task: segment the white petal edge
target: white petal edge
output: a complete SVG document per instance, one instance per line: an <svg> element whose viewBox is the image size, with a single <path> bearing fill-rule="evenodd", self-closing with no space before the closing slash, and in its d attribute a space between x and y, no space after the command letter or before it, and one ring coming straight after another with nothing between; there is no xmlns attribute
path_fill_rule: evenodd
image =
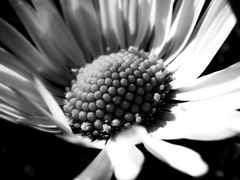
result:
<svg viewBox="0 0 240 180"><path fill-rule="evenodd" d="M75 178L73 179L76 180L110 180L112 176L113 172L113 168L111 162L105 149L103 149L99 154L87 167L82 173Z"/></svg>
<svg viewBox="0 0 240 180"><path fill-rule="evenodd" d="M91 56L96 57L99 55L103 54L102 49L102 45L100 27L100 23L97 16L96 12L93 6L94 6L92 1L85 0L83 1L75 0L71 0L67 1L63 0L61 2L62 9L66 20L71 29L73 34L74 34L77 41L82 50L82 51L86 58L93 57ZM88 61L91 59L87 59Z"/></svg>
<svg viewBox="0 0 240 180"><path fill-rule="evenodd" d="M113 26L111 22L110 15L111 17L108 2L105 0L99 0L99 7L100 11L99 13L101 25L103 35L107 45L106 46L112 50L112 51L117 49L118 47L118 43L112 26Z"/></svg>
<svg viewBox="0 0 240 180"><path fill-rule="evenodd" d="M166 60L166 64L170 64L167 62L171 62L183 48L186 44L193 30L201 11L204 4L205 0L192 0L190 1L179 1L176 3L181 2L180 7L175 18L171 27L170 34L170 47L168 48Z"/></svg>
<svg viewBox="0 0 240 180"><path fill-rule="evenodd" d="M69 134L73 133L72 132L65 116L63 112L60 108L59 106L52 95L50 93L39 79L35 76L33 78L33 83L36 89L39 93L48 107L53 116L65 129L69 131Z"/></svg>
<svg viewBox="0 0 240 180"><path fill-rule="evenodd" d="M153 27L155 22L151 22L153 18L151 18L153 15L155 6L154 8L154 4L155 5L152 1L141 0L143 1L138 1L138 13L137 26L137 30L136 37L134 41L134 46L141 48L146 48L144 47L148 44L146 43L144 43L144 41L148 42L152 32Z"/></svg>
<svg viewBox="0 0 240 180"><path fill-rule="evenodd" d="M109 13L109 17L112 29L114 33L120 47L125 49L126 47L125 36L124 27L124 23L122 11L122 5L124 5L120 2L122 1L112 0L111 1L107 1L107 5Z"/></svg>
<svg viewBox="0 0 240 180"><path fill-rule="evenodd" d="M136 178L140 171L144 161L144 157L140 150L134 145L141 143L142 143L142 139L146 136L147 132L146 132L145 128L144 128L140 126L134 126L120 133L115 137L112 138L108 143L106 147L107 153L108 151L109 156L114 168L114 172L116 177L121 180L126 179L130 179L128 180L134 179Z"/></svg>
<svg viewBox="0 0 240 180"><path fill-rule="evenodd" d="M173 62L168 65L168 70L173 71L177 71L174 73L175 81L175 86L180 86L184 84L188 84L194 80L203 72L225 40L235 25L236 23L236 17L232 11L230 6L226 0L222 1L214 0L205 15L196 28L197 32L195 37L192 40Z"/></svg>
<svg viewBox="0 0 240 180"><path fill-rule="evenodd" d="M239 109L240 105L240 86L237 90L227 93L223 95L218 96L209 98L209 99L200 100L187 102L185 103L181 103L181 105L180 105L183 109L190 110L198 110L196 109L202 110L203 108L206 109L212 109L220 111L226 111L231 110L233 111Z"/></svg>
<svg viewBox="0 0 240 180"><path fill-rule="evenodd" d="M1 19L0 20L0 38L3 43L13 52L19 57L21 58L22 63L32 65L30 66L38 72L52 71L56 71L54 65L45 57L36 50L26 38L22 35L12 26L5 21Z"/></svg>
<svg viewBox="0 0 240 180"><path fill-rule="evenodd" d="M36 115L40 113L38 109L37 109L27 102L25 97L20 96L16 89L12 89L0 83L0 100L5 104L12 107L21 112L24 114L27 114ZM33 101L37 102L34 100L33 100ZM39 104L41 104L40 102Z"/></svg>
<svg viewBox="0 0 240 180"><path fill-rule="evenodd" d="M0 83L4 84L7 87L19 90L21 92L24 94L29 98L33 99L40 104L44 104L35 90L32 86L31 81L29 80L27 75L24 76L17 73L13 70L7 67L0 64L0 78L1 76Z"/></svg>
<svg viewBox="0 0 240 180"><path fill-rule="evenodd" d="M153 45L151 53L155 54L156 55L160 55L161 57L161 53L163 49L163 47L166 41L169 34L172 17L172 13L174 0L163 0L161 1L157 0L155 1L156 5L156 9L154 10L155 14L155 16L153 16L155 25L155 35L153 43Z"/></svg>
<svg viewBox="0 0 240 180"><path fill-rule="evenodd" d="M55 64L57 64L67 75L68 71L64 68L66 64L71 65L76 65L80 67L85 66L85 61L83 57L81 49L78 46L75 40L70 31L65 24L63 20L51 1L32 1L34 8L32 7L26 2L22 0L10 0L11 3L22 22L28 31L29 34L36 45L40 51L48 55L49 59Z"/></svg>
<svg viewBox="0 0 240 180"><path fill-rule="evenodd" d="M240 85L240 73L239 75L240 67L240 63L236 63L222 70L201 77L197 79L192 83L184 87L178 88L176 88L173 83L173 89L178 89L178 92L177 92L175 97L173 98L180 100L192 100L190 101L197 100L206 99L211 97L215 97L224 94L234 91L235 91L240 88L239 83Z"/></svg>
<svg viewBox="0 0 240 180"><path fill-rule="evenodd" d="M161 140L155 139L149 136L147 136L144 141L144 145L148 151L161 160L165 162L171 166L172 167L182 172L192 176L200 176L206 174L208 170L208 166L207 165L202 159L198 153L188 148L182 146L171 144Z"/></svg>
<svg viewBox="0 0 240 180"><path fill-rule="evenodd" d="M0 112L4 113L5 114L15 118L16 119L21 118L23 117L21 112L4 103L1 102L1 99L0 101Z"/></svg>
<svg viewBox="0 0 240 180"><path fill-rule="evenodd" d="M90 148L99 149L104 149L106 145L106 141L102 140L98 140L92 141L91 139L84 137L83 137L80 135L78 135L76 134L71 136L67 135L59 135L59 137L71 143L78 145L82 145Z"/></svg>
<svg viewBox="0 0 240 180"><path fill-rule="evenodd" d="M193 140L212 141L225 139L237 135L240 131L240 122L239 120L240 116L240 112L230 110L214 109L202 106L200 107L195 106L195 108L192 107L189 109L185 107L178 106L172 110L177 118L173 121L168 121L166 125L162 128L160 128L156 131L152 133L153 137L163 139L180 139L184 138Z"/></svg>
<svg viewBox="0 0 240 180"><path fill-rule="evenodd" d="M127 45L128 46L132 45L136 35L138 28L137 29L138 24L137 20L139 8L138 9L138 4L137 0L127 1L129 0L123 0L122 3L123 18L125 23L125 30Z"/></svg>
<svg viewBox="0 0 240 180"><path fill-rule="evenodd" d="M99 149L103 149L105 146L105 141L96 141L92 142L90 139L86 138L76 135L73 134L67 121L67 120L59 106L52 95L50 93L43 84L38 78L34 76L33 79L33 84L52 114L49 114L44 107L43 107L35 102L31 99L25 99L25 101L24 102L29 104L30 102L32 108L37 108L42 115L47 117L48 118L57 125L60 129L66 133L66 134L57 135L61 138L69 142L76 144L82 145L87 147Z"/></svg>
<svg viewBox="0 0 240 180"><path fill-rule="evenodd" d="M122 180L129 180L136 179L136 178L141 170L144 161L144 157L140 150L139 150L133 145L129 145L122 143L115 142L111 141L112 142L109 142L106 148L108 154L113 165L114 171L114 173L117 179Z"/></svg>

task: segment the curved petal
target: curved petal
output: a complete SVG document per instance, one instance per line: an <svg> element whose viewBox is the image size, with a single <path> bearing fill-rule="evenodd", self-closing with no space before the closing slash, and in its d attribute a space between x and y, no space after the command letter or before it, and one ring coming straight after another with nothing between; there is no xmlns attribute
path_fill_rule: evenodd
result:
<svg viewBox="0 0 240 180"><path fill-rule="evenodd" d="M227 68L210 74L199 78L192 83L185 87L179 88L174 98L180 100L191 100L189 101L205 99L214 97L231 92L233 92L239 89L240 89L240 73L239 75L240 69L240 63L237 63ZM174 84L173 83L173 88L175 88Z"/></svg>
<svg viewBox="0 0 240 180"><path fill-rule="evenodd" d="M74 180L88 180L86 179L93 180L110 180L112 176L113 172L113 170L111 162L105 149L99 153L99 154L88 166L81 174L74 178Z"/></svg>
<svg viewBox="0 0 240 180"><path fill-rule="evenodd" d="M132 146L122 143L115 142L111 141L107 146L106 149L111 161L113 165L114 171L116 178L120 180L135 179L139 173L141 169L142 165L144 161L144 157L140 150L138 150L133 144Z"/></svg>
<svg viewBox="0 0 240 180"><path fill-rule="evenodd" d="M162 1L156 0L156 5L155 14L154 19L155 17L154 38L152 50L152 53L158 55L162 53L163 47L166 42L167 38L169 34L172 17L172 13L174 0L160 0Z"/></svg>
<svg viewBox="0 0 240 180"><path fill-rule="evenodd" d="M32 86L31 81L24 76L21 75L6 67L2 65L0 65L0 78L1 76L0 83L1 83L11 88L23 90L21 91L26 92L29 96L29 94L33 94L33 97L37 95L37 94L33 87Z"/></svg>
<svg viewBox="0 0 240 180"><path fill-rule="evenodd" d="M50 133L57 134L62 133L62 131L51 121L48 120L50 119L43 117L32 117L31 115L31 117L15 119L16 123L21 124L25 126L30 126L28 127L34 128L38 130Z"/></svg>
<svg viewBox="0 0 240 180"><path fill-rule="evenodd" d="M166 64L167 64L172 61L183 48L186 44L195 26L199 16L204 4L205 0L191 0L189 1L177 1L177 5L175 6L179 6L179 10L177 12L176 18L174 18L173 24L171 27L170 33L171 41L170 39L168 50L167 49Z"/></svg>
<svg viewBox="0 0 240 180"><path fill-rule="evenodd" d="M38 108L33 107L30 103L26 101L26 99L22 97L15 91L14 90L7 87L1 84L0 85L0 100L4 102L4 104L6 104L15 109L21 112L22 113L30 115L38 115L42 113L37 109Z"/></svg>
<svg viewBox="0 0 240 180"><path fill-rule="evenodd" d="M1 19L0 20L0 40L12 51L19 57L24 60L22 61L32 66L30 67L34 69L37 72L51 71L54 72L56 68L54 66L47 58L43 58L39 52L31 45L29 41L25 38L15 29L5 21Z"/></svg>
<svg viewBox="0 0 240 180"><path fill-rule="evenodd" d="M33 82L34 85L36 89L39 93L44 101L48 107L53 116L57 121L58 124L65 129L66 129L67 132L69 132L69 134L72 134L72 132L66 118L64 114L57 103L54 99L54 98L42 83L37 77L34 77Z"/></svg>
<svg viewBox="0 0 240 180"><path fill-rule="evenodd" d="M139 13L138 2L137 0L127 1L129 0L123 0L123 9L122 7L123 12L123 16L125 24L125 30L126 36L127 46L133 45L134 40L136 37L136 36L138 29L138 21L137 21Z"/></svg>
<svg viewBox="0 0 240 180"><path fill-rule="evenodd" d="M45 74L39 73L41 72L36 72L34 69L22 62L22 60L16 57L10 53L0 48L0 71L1 77L0 82L12 88L15 88L21 91L26 95L34 99L38 99L39 100L38 94L36 93L35 89L32 88L32 84L29 80L33 74L38 74L49 80L58 84L64 85L66 86L70 83L68 82L67 82L62 78L56 74L50 71ZM56 87L57 86L53 87L53 84L49 83L49 81L45 81L46 84L51 91L55 96L62 97L64 93L64 91L63 90ZM19 80L19 76L25 78L25 83L21 80ZM59 104L61 101L58 100Z"/></svg>
<svg viewBox="0 0 240 180"><path fill-rule="evenodd" d="M121 2L122 1L113 0L109 1L101 0L99 1L100 5L100 12L102 24L103 32L106 40L109 44L111 49L112 47L113 49L111 50L115 50L116 42L115 40L117 40L117 45L124 49L126 48L125 34L124 29L124 23L122 11L123 5Z"/></svg>
<svg viewBox="0 0 240 180"><path fill-rule="evenodd" d="M124 0L123 3L123 13L125 25L125 29L127 45L128 46L134 45L136 47L141 49L146 47L149 43L150 36L152 31L153 25L156 22L151 22L153 18L151 20L151 15L152 15L154 11L155 5L154 1L150 0L131 0L133 1Z"/></svg>
<svg viewBox="0 0 240 180"><path fill-rule="evenodd" d="M188 174L192 176L199 176L203 175L208 171L208 167L207 165L202 159L198 153L190 149L178 145L174 145L163 141L162 140L158 140L151 137L149 137L144 140L144 145L147 149L150 152L154 155L161 160L162 160L168 164L172 167L175 168L180 171Z"/></svg>
<svg viewBox="0 0 240 180"><path fill-rule="evenodd" d="M8 114L6 114L3 112L1 113L0 114L0 118L4 120L6 120L13 123L16 123L16 117L12 116Z"/></svg>
<svg viewBox="0 0 240 180"><path fill-rule="evenodd" d="M231 110L235 110L239 109L240 105L240 87L238 90L215 97L212 97L208 99L193 101L188 102L184 103L181 103L181 107L182 107L185 109L201 109L203 108L208 109L206 108L212 109L216 109L219 111L224 110L222 111Z"/></svg>
<svg viewBox="0 0 240 180"><path fill-rule="evenodd" d="M61 78L64 77L60 75L56 67L54 67L56 71L48 70L50 69L43 67L45 66L37 65L40 63L33 61L38 59L33 57L29 59L32 62L28 62L23 59L12 54L1 48L0 49L0 64L1 64L12 70L16 72L22 76L27 77L31 76L33 74L38 74L53 82L54 82L63 86L67 86L69 82L69 81L66 80L66 78Z"/></svg>
<svg viewBox="0 0 240 180"><path fill-rule="evenodd" d="M99 5L100 11L99 13L100 19L102 30L103 36L106 43L107 48L109 48L113 51L117 49L119 45L118 44L117 39L116 37L112 26L113 26L110 18L111 14L110 13L110 7L107 1L105 0L99 0Z"/></svg>
<svg viewBox="0 0 240 180"><path fill-rule="evenodd" d="M110 1L108 1L110 15L110 19L113 26L113 30L115 33L115 35L121 48L126 49L126 44L124 28L124 23L122 11L123 7L122 1L114 0Z"/></svg>
<svg viewBox="0 0 240 180"><path fill-rule="evenodd" d="M32 86L31 81L23 76L22 76L10 69L4 66L0 65L0 84L5 86L5 89L4 87L0 88L4 91L1 93L6 92L4 97L4 95L3 94L0 94L0 98L1 97L6 100L8 96L10 102L14 101L14 97L18 98L17 95L11 90L18 90L29 98L33 99L35 101L39 104L44 106L43 103L43 102L40 97ZM15 105L19 103L14 103ZM10 100L11 98L12 100L12 101ZM8 91L7 89L8 87Z"/></svg>
<svg viewBox="0 0 240 180"><path fill-rule="evenodd" d="M55 133L59 133L61 132L54 123L44 116L40 115L42 116L37 115L37 116L33 114L29 114L19 111L16 109L8 105L0 100L0 110L1 114L4 114L9 117L12 117L11 122L19 124L26 125L31 127L44 129L45 131L48 130ZM9 118L5 119L8 120L8 119Z"/></svg>
<svg viewBox="0 0 240 180"><path fill-rule="evenodd" d="M185 138L195 140L201 140L205 141L218 140L225 139L234 136L240 132L240 123L239 119L240 117L240 113L236 111L230 111L219 109L221 110L206 107L202 106L197 106L193 107L189 106L183 106L179 106L172 110L176 117L176 121L170 121L162 128L160 128L156 131L152 133L154 137L164 139L178 139Z"/></svg>
<svg viewBox="0 0 240 180"><path fill-rule="evenodd" d="M0 100L0 109L1 113L0 114L3 114L8 115L15 118L14 121L16 123L15 119L18 119L24 117L25 113L23 116L23 113L16 109L17 108L11 107L12 106L6 104L4 101Z"/></svg>
<svg viewBox="0 0 240 180"><path fill-rule="evenodd" d="M147 132L145 128L141 126L137 126L138 125L134 126L130 127L132 128L126 129L122 132L118 134L116 134L118 135L114 137L113 136L112 141L119 143L118 144L122 143L121 144L131 145L130 146L142 143L143 136L144 137L147 133Z"/></svg>
<svg viewBox="0 0 240 180"><path fill-rule="evenodd" d="M100 24L92 1L86 0L72 0L64 1L66 0L61 0L61 5L63 10L64 16L73 33L77 40L79 45L84 53L86 58L90 58L87 60L90 61L92 57L96 57L102 54L103 53L101 37Z"/></svg>
<svg viewBox="0 0 240 180"><path fill-rule="evenodd" d="M137 23L136 36L134 40L134 46L138 47L139 48L144 48L148 45L149 41L152 31L153 27L155 22L151 22L154 21L152 17L151 17L154 11L154 5L156 4L152 3L155 1L151 1L141 0L139 1L138 2L138 14Z"/></svg>
<svg viewBox="0 0 240 180"><path fill-rule="evenodd" d="M114 168L114 172L118 180L119 179L135 179L139 173L141 169L142 165L144 161L144 157L142 153L138 150L135 145L141 143L144 136L146 136L147 132L146 132L145 128L144 128L140 126L134 126L120 133L115 137L111 139L106 148L113 165Z"/></svg>
<svg viewBox="0 0 240 180"><path fill-rule="evenodd" d="M62 130L65 134L62 134L58 136L62 138L64 138L63 139L73 143L93 148L102 148L103 146L102 141L95 143L90 142L90 140L86 138L81 138L76 135L73 134L68 123L66 118L59 106L50 93L42 83L37 77L33 77L33 83L35 87L38 91L42 98L45 102L49 109L52 114L49 114L44 108L33 102L31 100L27 100L27 102L29 102L35 107L45 116L55 123L58 127L58 128Z"/></svg>
<svg viewBox="0 0 240 180"><path fill-rule="evenodd" d="M18 58L12 54L1 48L0 49L0 64L3 66L8 67L6 68L11 69L18 74L25 77L27 76L28 78L30 74L34 74L33 73L32 69L28 68L24 65L25 64L21 62L20 63Z"/></svg>
<svg viewBox="0 0 240 180"><path fill-rule="evenodd" d="M73 136L59 135L59 137L71 143L78 145L82 145L89 148L100 149L104 149L106 145L106 141L102 140L98 140L92 141L91 139L84 137L80 135L74 134Z"/></svg>
<svg viewBox="0 0 240 180"><path fill-rule="evenodd" d="M77 44L71 33L64 23L62 19L54 6L51 1L43 1L33 0L32 2L36 10L36 12L27 2L20 0L12 0L11 2L15 10L25 26L33 40L40 50L41 50L46 54L53 60L55 64L58 63L58 66L64 69L64 66L68 65L70 67L76 65L80 67L86 65L82 54L81 49L79 49Z"/></svg>
<svg viewBox="0 0 240 180"><path fill-rule="evenodd" d="M232 11L230 6L226 0L221 1L215 0L210 5L206 12L203 16L194 33L192 39L183 51L172 63L168 65L168 70L173 71L177 71L174 73L175 81L175 86L179 86L183 84L185 85L194 80L201 74L210 62L216 53L231 31L236 23L236 17Z"/></svg>

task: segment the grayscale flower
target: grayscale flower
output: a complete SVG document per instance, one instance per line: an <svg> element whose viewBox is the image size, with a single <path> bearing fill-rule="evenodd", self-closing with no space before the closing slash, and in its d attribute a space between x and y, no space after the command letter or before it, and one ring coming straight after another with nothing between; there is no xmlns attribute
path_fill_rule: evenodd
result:
<svg viewBox="0 0 240 180"><path fill-rule="evenodd" d="M76 179L110 179L114 173L117 179L135 179L139 173L144 161L144 155L135 145L142 143L149 152L172 167L193 176L200 176L207 172L208 167L197 152L187 148L164 141L168 139L187 139L208 141L225 139L236 135L240 130L239 114L240 80L240 63L235 64L225 69L206 75L201 75L213 58L235 25L236 19L227 0L212 0L209 4L203 0L92 0L60 0L58 9L52 0L32 0L30 4L23 0L10 0L12 5L31 38L27 38L4 20L0 18L0 41L5 45L0 50L0 117L6 120L56 134L59 137L76 144L89 148L98 148L102 150L93 161Z"/></svg>

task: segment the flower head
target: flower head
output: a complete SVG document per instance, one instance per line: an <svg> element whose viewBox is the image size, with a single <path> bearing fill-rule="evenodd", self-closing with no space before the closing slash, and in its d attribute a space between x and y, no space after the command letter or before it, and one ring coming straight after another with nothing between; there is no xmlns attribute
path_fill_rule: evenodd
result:
<svg viewBox="0 0 240 180"><path fill-rule="evenodd" d="M122 50L117 53L113 53L109 55L100 56L97 60L76 72L77 79L71 83L73 84L66 94L66 98L64 108L63 108L69 120L74 133L78 133L91 139L108 139L115 135L118 132L130 127L133 125L141 124L145 126L150 125L157 119L163 110L164 106L164 101L170 89L171 73L167 72L162 61L157 59L157 57L151 57L146 53L140 51L133 47L131 47L127 50Z"/></svg>
<svg viewBox="0 0 240 180"><path fill-rule="evenodd" d="M31 5L23 0L10 0L12 5L31 37L31 42L5 21L0 18L0 40L5 46L0 51L1 70L0 91L1 92L0 117L13 122L30 126L37 129L53 133L66 140L86 147L103 149L92 163L79 175L79 179L110 179L113 172L118 179L132 179L136 178L144 161L144 155L135 145L142 143L148 151L171 166L185 173L195 176L205 174L208 168L198 153L188 148L168 143L163 139L175 139L186 138L196 140L217 140L226 138L236 135L240 129L240 125L237 120L240 116L238 111L239 101L233 100L239 96L239 63L209 75L200 76L227 37L236 23L236 19L227 1L223 0L214 0L208 3L203 0L176 1L172 0L124 1L119 0L79 1L75 0L65 1L60 1L61 13L52 1L33 0Z"/></svg>

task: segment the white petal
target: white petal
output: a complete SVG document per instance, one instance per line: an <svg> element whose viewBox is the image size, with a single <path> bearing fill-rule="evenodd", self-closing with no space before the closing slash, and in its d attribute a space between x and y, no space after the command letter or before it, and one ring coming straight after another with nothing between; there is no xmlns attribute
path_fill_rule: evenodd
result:
<svg viewBox="0 0 240 180"><path fill-rule="evenodd" d="M155 17L154 15L155 21L155 31L154 33L155 35L153 43L152 53L156 54L160 54L165 43L167 39L167 37L169 33L172 17L172 13L174 0L163 0L161 1L157 0L156 2Z"/></svg>
<svg viewBox="0 0 240 180"><path fill-rule="evenodd" d="M111 6L110 8L108 1L104 0L99 0L100 15L100 19L103 35L104 38L106 42L107 46L108 47L113 51L117 49L118 47L118 42L113 28L113 24L112 24L110 16L111 16L110 11Z"/></svg>
<svg viewBox="0 0 240 180"><path fill-rule="evenodd" d="M21 112L14 108L6 104L5 103L0 101L0 109L1 113L3 113L10 116L16 118L14 119L20 118L24 117L23 116Z"/></svg>
<svg viewBox="0 0 240 180"><path fill-rule="evenodd" d="M99 149L104 149L106 145L106 141L102 140L98 140L92 141L91 139L84 137L80 135L74 134L73 136L65 135L59 135L59 137L71 143L78 145L82 145L90 148Z"/></svg>
<svg viewBox="0 0 240 180"><path fill-rule="evenodd" d="M125 33L124 27L124 23L122 11L123 5L121 2L122 1L113 0L112 1L108 1L109 5L110 19L112 23L113 26L112 26L115 33L115 35L121 48L126 48Z"/></svg>
<svg viewBox="0 0 240 180"><path fill-rule="evenodd" d="M8 52L4 49L0 48L0 61L1 65L2 65L10 69L11 69L18 74L19 74L24 77L29 77L30 74L34 74L33 73L32 69L27 68L27 67L23 62L19 62L19 58L18 58L12 54Z"/></svg>
<svg viewBox="0 0 240 180"><path fill-rule="evenodd" d="M13 123L16 123L16 120L15 122L16 118L14 117L13 117L10 115L4 113L0 113L0 117L1 119L6 120Z"/></svg>
<svg viewBox="0 0 240 180"><path fill-rule="evenodd" d="M24 94L29 98L33 99L34 100L38 103L42 105L43 103L36 91L32 86L32 84L30 80L26 78L28 76L25 76L25 77L4 66L0 65L0 74L1 80L0 78L0 83L3 84L8 87L14 89L16 89Z"/></svg>
<svg viewBox="0 0 240 180"><path fill-rule="evenodd" d="M37 45L39 49L49 56L55 64L60 63L57 65L63 69L66 64L70 66L72 65L76 65L80 67L85 65L85 63L81 50L78 46L74 38L71 33L67 27L51 1L38 1L36 0L32 1L34 6L34 10L30 5L24 1L20 0L13 0L11 2L18 15L22 21L36 45Z"/></svg>
<svg viewBox="0 0 240 180"><path fill-rule="evenodd" d="M65 17L72 31L75 36L78 43L86 57L96 57L102 54L103 54L102 49L101 35L100 28L100 24L98 20L97 14L94 8L93 3L92 1L85 0L81 1L77 0L70 0L68 1L62 0L61 3L64 14ZM90 60L92 59L87 59Z"/></svg>
<svg viewBox="0 0 240 180"><path fill-rule="evenodd" d="M118 43L121 48L126 48L125 36L124 29L124 24L122 11L123 5L120 1L115 0L107 1L104 0L99 2L100 4L100 10L103 20L103 27L105 32L108 31L111 33L110 36L112 36L112 32ZM112 39L108 39L108 37L107 38L108 40L113 41L115 41ZM107 36L110 34L107 34L105 35ZM105 27L108 26L110 27Z"/></svg>
<svg viewBox="0 0 240 180"><path fill-rule="evenodd" d="M181 106L185 108L183 109L193 109L193 110L205 108L206 109L214 109L219 111L234 110L239 109L240 105L240 87L239 89L230 93L229 93L215 97L210 98L205 100L191 101L186 103L182 103Z"/></svg>
<svg viewBox="0 0 240 180"><path fill-rule="evenodd" d="M41 96L47 105L53 116L58 122L61 125L67 130L69 131L69 134L71 134L71 130L68 123L66 118L63 112L60 108L56 101L55 101L53 97L50 93L42 83L37 77L34 77L34 81L33 82L35 87L38 91Z"/></svg>
<svg viewBox="0 0 240 180"><path fill-rule="evenodd" d="M110 180L112 176L113 172L112 164L111 163L107 153L106 154L106 150L102 150L99 154L88 166L80 175L73 179L76 180Z"/></svg>
<svg viewBox="0 0 240 180"><path fill-rule="evenodd" d="M205 141L218 140L225 139L234 136L240 132L240 123L239 119L240 117L240 113L236 111L230 111L219 109L221 110L206 107L202 106L193 106L195 107L187 106L182 106L180 105L172 110L177 118L173 121L168 121L166 125L162 128L160 128L156 131L152 133L154 137L165 139L179 139L184 138L196 140L201 140Z"/></svg>
<svg viewBox="0 0 240 180"><path fill-rule="evenodd" d="M29 89L33 90L33 88L31 86L30 82L26 77L25 75L25 77L19 74L8 68L7 67L0 64L1 81L1 83L6 84L6 85L11 87L18 88L16 87L22 88L26 90L28 89L29 91Z"/></svg>
<svg viewBox="0 0 240 180"><path fill-rule="evenodd" d="M106 149L111 161L113 165L115 175L117 179L122 180L131 180L136 178L140 171L143 163L144 161L144 157L140 150L137 149L134 145L130 145L128 144L115 142L111 141L107 146Z"/></svg>
<svg viewBox="0 0 240 180"><path fill-rule="evenodd" d="M127 1L129 0L124 0L122 1L123 5L123 8L122 8L125 27L125 31L126 35L127 46L133 45L133 42L135 38L138 28L138 20L137 22L138 16L138 2L137 0Z"/></svg>
<svg viewBox="0 0 240 180"><path fill-rule="evenodd" d="M149 151L154 155L161 160L165 161L167 163L172 167L177 169L178 170L188 174L192 176L199 176L203 175L208 171L208 167L207 165L202 159L198 153L190 149L178 145L174 145L163 141L162 140L158 140L151 137L145 138L144 145L147 149Z"/></svg>
<svg viewBox="0 0 240 180"><path fill-rule="evenodd" d="M180 100L198 100L210 98L222 95L228 93L236 91L240 92L240 73L239 75L240 69L240 63L237 63L227 68L222 70L199 78L192 83L185 87L180 88L175 97L173 98ZM175 88L174 84L172 88Z"/></svg>
<svg viewBox="0 0 240 180"><path fill-rule="evenodd" d="M114 141L128 145L135 145L141 143L142 143L143 136L144 137L147 133L147 132L145 128L141 126L132 126L131 128L127 129L120 133L116 136L112 138L113 140Z"/></svg>
<svg viewBox="0 0 240 180"><path fill-rule="evenodd" d="M57 126L51 121L46 117L44 116L31 116L27 118L18 119L17 121L20 121L24 123L25 122L27 122L35 126L37 126L47 128L57 129Z"/></svg>
<svg viewBox="0 0 240 180"><path fill-rule="evenodd" d="M53 122L48 120L50 119L45 118L47 119L42 118L28 117L27 119L25 118L15 119L16 123L21 124L25 126L30 126L28 127L34 128L38 130L50 133L57 134L62 133L62 132L58 127L58 126L51 124ZM44 124L45 123L47 124Z"/></svg>
<svg viewBox="0 0 240 180"><path fill-rule="evenodd" d="M41 114L38 109L37 109L31 105L31 104L26 101L26 99L21 96L15 91L5 86L0 83L0 97L1 101L2 101L6 104L14 108L23 113L34 115L38 115Z"/></svg>
<svg viewBox="0 0 240 180"><path fill-rule="evenodd" d="M148 44L144 42L148 42L155 22L151 22L151 15L153 14L155 6L155 2L154 4L153 1L140 0L142 1L138 1L138 16L137 23L136 36L134 44L134 46L141 48L146 48L144 47Z"/></svg>
<svg viewBox="0 0 240 180"><path fill-rule="evenodd" d="M12 107L5 104L0 101L0 111L5 114L6 114L15 118L14 122L16 123L20 123L25 125L28 124L30 126L38 126L44 128L54 129L58 127L51 121L44 116L40 116L32 115L25 114Z"/></svg>
<svg viewBox="0 0 240 180"><path fill-rule="evenodd" d="M20 51L27 56L29 57L23 59L12 54L1 48L0 49L0 64L7 67L7 68L11 69L17 73L25 77L28 77L33 74L38 74L51 81L61 85L63 86L67 86L69 82L64 78L62 78L58 71L58 68L54 67L55 70L51 70L46 67L42 65L39 65L43 62L41 60L34 56L32 58L31 55L28 56L28 53L22 52L20 49L22 48L19 48ZM23 46L24 46L22 43L20 44ZM43 55L43 59L45 59L44 57ZM35 62L38 61L39 59L39 62ZM34 53L33 50L32 53Z"/></svg>
<svg viewBox="0 0 240 180"><path fill-rule="evenodd" d="M0 40L13 52L19 57L21 58L23 63L29 64L37 72L43 72L47 70L55 72L53 70L57 68L46 58L43 58L39 52L33 47L27 39L22 36L19 32L6 22L4 20L0 19Z"/></svg>
<svg viewBox="0 0 240 180"><path fill-rule="evenodd" d="M187 1L177 1L177 4L175 10L179 5L179 9L177 11L176 18L174 18L173 24L171 28L170 33L171 38L167 53L166 61L167 65L171 60L177 56L177 55L183 48L186 44L193 30L201 11L204 4L205 0L189 0Z"/></svg>
<svg viewBox="0 0 240 180"><path fill-rule="evenodd" d="M137 144L141 143L143 139L147 134L146 129L140 126L134 126L120 133L115 137L113 137L107 145L107 151L111 160L113 164L115 176L119 179L135 179L139 173L141 169L144 160L144 156L143 155L135 146Z"/></svg>
<svg viewBox="0 0 240 180"><path fill-rule="evenodd" d="M16 109L16 111L20 113L16 114L8 109L0 109L0 111L1 111L10 116L15 118L14 122L20 124L21 124L32 127L37 129L55 133L58 132L65 132L72 137L72 133L65 127L61 124L48 113L41 104L30 98L29 98L17 89L12 90L0 84L0 102L5 105L15 109ZM52 128L54 125L54 129Z"/></svg>
<svg viewBox="0 0 240 180"><path fill-rule="evenodd" d="M206 13L202 18L203 18L200 22L196 28L195 36L193 36L192 40L183 51L168 67L169 70L172 71L178 70L174 74L175 79L176 77L175 83L178 85L187 84L198 77L204 70L210 62L229 34L236 23L236 17L232 11L230 6L226 0L221 1L215 0L211 4Z"/></svg>
<svg viewBox="0 0 240 180"><path fill-rule="evenodd" d="M51 115L44 109L42 107L35 103L30 100L28 101L33 104L32 105L40 110L43 114L44 115L56 124L65 134L59 135L59 137L60 137L72 143L73 143L85 146L87 147L96 148L102 149L104 146L103 141L97 141L92 143L90 139L79 137L78 136L73 134L68 123L66 118L59 106L50 93L42 83L37 77L34 77L34 81L33 82L35 87L38 91L47 105L52 115Z"/></svg>

